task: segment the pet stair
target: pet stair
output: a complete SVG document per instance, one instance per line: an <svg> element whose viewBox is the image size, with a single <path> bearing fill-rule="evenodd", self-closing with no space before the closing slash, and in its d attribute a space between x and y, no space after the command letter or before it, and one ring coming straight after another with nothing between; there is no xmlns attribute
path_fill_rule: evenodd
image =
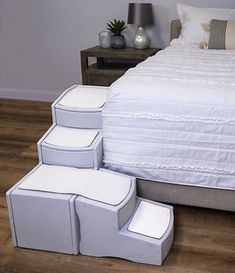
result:
<svg viewBox="0 0 235 273"><path fill-rule="evenodd" d="M101 112L105 102L108 87L73 86L62 94L52 106L53 125L38 142L38 151L40 164L7 192L7 200L14 246L59 252L78 255L79 250L81 254L95 256L109 256L122 258L137 262L156 265L160 265L169 252L173 239L173 207L136 197L136 186L134 178L121 174L102 169L98 170L102 165L102 123Z"/></svg>
<svg viewBox="0 0 235 273"><path fill-rule="evenodd" d="M102 129L102 119L101 114L107 95L108 91L108 87L88 86L74 85L63 93L52 105L52 110L53 122L59 125L64 126L79 128Z"/></svg>
<svg viewBox="0 0 235 273"><path fill-rule="evenodd" d="M52 166L43 164L38 166L11 190L7 194L8 205L11 217L11 223L14 240L16 246L74 254L80 253L86 255L119 257L137 262L160 265L168 253L173 239L173 214L172 207L142 199L136 197L136 190L135 179L124 175L105 170L80 169L60 166Z"/></svg>
<svg viewBox="0 0 235 273"><path fill-rule="evenodd" d="M86 169L81 169L68 167L39 164L27 175L12 188L7 193L7 200L13 240L15 246L59 252L71 254L78 254L79 250L79 217L75 211L75 200L78 195L84 196L90 200L97 200L93 202L107 203L115 206L123 202L125 205L129 201L128 196L135 197L135 179L127 176L109 171ZM121 215L122 221L124 221L125 213L125 209Z"/></svg>
<svg viewBox="0 0 235 273"><path fill-rule="evenodd" d="M108 204L100 203L82 196L78 196L75 201L76 205L76 210L79 217L80 225L80 234L81 238L80 245L80 253L84 255L103 257L117 257L127 259L136 262L157 265L161 265L170 250L173 240L173 207L139 198L132 194L125 202L115 206Z"/></svg>
<svg viewBox="0 0 235 273"><path fill-rule="evenodd" d="M65 127L57 125L53 125L44 135L38 142L38 150L39 158L42 163L53 165L58 165L75 167L82 168L97 168L95 169L101 168L103 151L102 150L102 139L101 132L96 129L82 129Z"/></svg>

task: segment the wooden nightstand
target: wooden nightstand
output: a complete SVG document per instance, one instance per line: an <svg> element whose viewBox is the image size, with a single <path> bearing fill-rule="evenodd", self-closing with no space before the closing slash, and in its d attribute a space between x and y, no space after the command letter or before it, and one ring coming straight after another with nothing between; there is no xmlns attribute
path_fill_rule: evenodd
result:
<svg viewBox="0 0 235 273"><path fill-rule="evenodd" d="M116 80L120 77L130 68L134 66L142 61L158 52L161 48L151 48L140 50L130 47L122 49L105 49L95 46L81 51L81 59L82 81L83 85L89 85L108 86L112 84ZM96 63L89 66L89 57L96 57Z"/></svg>

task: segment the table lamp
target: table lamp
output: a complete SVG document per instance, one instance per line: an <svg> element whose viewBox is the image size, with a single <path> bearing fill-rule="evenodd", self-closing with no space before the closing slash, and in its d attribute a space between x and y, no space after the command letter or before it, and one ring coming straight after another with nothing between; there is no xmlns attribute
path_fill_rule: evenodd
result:
<svg viewBox="0 0 235 273"><path fill-rule="evenodd" d="M128 18L128 24L133 24L138 25L138 29L136 34L133 40L134 47L137 49L144 49L149 47L150 41L149 37L148 36L143 27L144 26L149 25L153 25L154 23L153 12L151 3L129 3Z"/></svg>

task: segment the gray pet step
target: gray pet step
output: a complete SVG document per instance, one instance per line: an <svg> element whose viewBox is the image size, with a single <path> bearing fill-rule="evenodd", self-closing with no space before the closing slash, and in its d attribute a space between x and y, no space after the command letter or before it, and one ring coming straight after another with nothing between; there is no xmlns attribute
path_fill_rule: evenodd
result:
<svg viewBox="0 0 235 273"><path fill-rule="evenodd" d="M35 249L58 252L77 255L79 252L79 224L77 215L75 211L74 202L77 195L67 193L59 194L48 192L21 189L21 184L25 182L33 182L36 180L40 179L46 183L49 183L55 179L57 175L62 177L59 168L54 169L54 171L45 169L43 165L38 165L6 193L12 236L14 246ZM67 181L65 177L64 179L65 183Z"/></svg>
<svg viewBox="0 0 235 273"><path fill-rule="evenodd" d="M84 196L92 202L106 204L115 207L122 203L126 205L128 209L124 209L116 219L122 225L129 219L133 211L134 207L129 201L128 196L135 197L135 180L130 177L112 172L103 170L81 169L66 167L41 164L36 167L12 188L7 193L7 200L13 240L15 246L59 252L71 254L78 254L80 238L79 219L75 210L75 198L78 196Z"/></svg>
<svg viewBox="0 0 235 273"><path fill-rule="evenodd" d="M173 224L174 220L172 207L167 205L132 196L127 199L131 200L124 205L123 203L117 206L111 206L107 204L99 203L81 196L78 196L75 201L80 223L80 234L81 238L80 245L80 253L86 255L102 257L117 257L130 260L136 262L157 265L161 265L169 252L173 241ZM120 220L124 210L128 216L131 211L131 218L125 217L123 221Z"/></svg>
<svg viewBox="0 0 235 273"><path fill-rule="evenodd" d="M75 85L67 90L52 104L52 108L53 122L59 125L77 128L87 128L102 129L102 120L101 113L106 100L107 95L108 91L108 87L93 86L89 86Z"/></svg>
<svg viewBox="0 0 235 273"><path fill-rule="evenodd" d="M43 164L38 166L7 193L7 199L13 240L16 246L74 254L80 253L85 255L118 257L137 262L158 265L162 263L171 248L173 237L173 208L169 206L136 197L136 188L135 179L128 176L105 170L82 169L58 166L52 166Z"/></svg>
<svg viewBox="0 0 235 273"><path fill-rule="evenodd" d="M96 129L81 129L65 127L57 125L53 125L44 135L38 142L38 150L39 158L42 163L53 165L58 165L74 167L83 168L100 168L102 164L103 151L102 144L102 136L100 131Z"/></svg>

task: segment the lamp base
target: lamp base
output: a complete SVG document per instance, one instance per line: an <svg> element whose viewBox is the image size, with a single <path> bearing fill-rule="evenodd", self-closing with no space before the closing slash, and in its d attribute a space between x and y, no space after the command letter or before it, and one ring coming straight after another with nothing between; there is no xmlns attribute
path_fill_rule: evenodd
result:
<svg viewBox="0 0 235 273"><path fill-rule="evenodd" d="M136 35L133 40L134 47L137 49L145 49L149 47L150 41L149 37L148 36L143 27L139 26Z"/></svg>

